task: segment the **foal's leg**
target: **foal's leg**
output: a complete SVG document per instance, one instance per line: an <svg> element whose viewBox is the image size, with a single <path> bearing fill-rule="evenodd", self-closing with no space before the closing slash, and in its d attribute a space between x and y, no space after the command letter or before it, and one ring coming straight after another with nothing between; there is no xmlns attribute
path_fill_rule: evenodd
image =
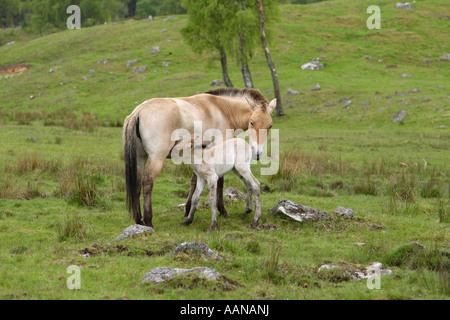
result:
<svg viewBox="0 0 450 320"><path fill-rule="evenodd" d="M260 192L260 184L258 180L254 176L251 172L250 168L247 166L236 166L236 170L241 179L244 181L247 187L249 198L248 196L247 203L247 211L243 214L246 214L249 209L251 213L252 204L252 200L250 194L253 193L255 197L255 215L253 220L251 224L252 227L256 227L261 216ZM245 215L242 216L245 217Z"/></svg>
<svg viewBox="0 0 450 320"><path fill-rule="evenodd" d="M217 198L216 200L217 193L217 189L218 177L215 175L208 179L209 193L209 205L211 209L212 221L210 226L208 230L208 232L210 232L214 231L214 230L217 225L217 219L216 206Z"/></svg>
<svg viewBox="0 0 450 320"><path fill-rule="evenodd" d="M153 227L152 222L152 192L155 180L161 171L164 162L164 158L162 159L150 159L150 161L145 175L143 181L144 205L144 222L146 226Z"/></svg>
<svg viewBox="0 0 450 320"><path fill-rule="evenodd" d="M194 192L196 188L197 182L197 177L194 171L191 180L190 190L189 192L187 201L185 205L185 216L186 218L189 214L191 207L192 201L192 197Z"/></svg>
<svg viewBox="0 0 450 320"><path fill-rule="evenodd" d="M192 196L192 203L190 209L189 214L187 218L181 225L188 225L192 223L194 216L195 211L199 201L201 195L205 185L206 185L206 180L200 177L197 177L196 189L195 190Z"/></svg>
<svg viewBox="0 0 450 320"><path fill-rule="evenodd" d="M251 184L250 184L246 182L247 194L247 206L245 211L241 216L242 219L244 219L247 215L253 211L253 195L252 188Z"/></svg>
<svg viewBox="0 0 450 320"><path fill-rule="evenodd" d="M252 227L256 227L261 216L261 212L260 193L260 184L258 180L250 173L252 180L252 184L251 182L253 194L255 195L255 215L253 220L251 224Z"/></svg>
<svg viewBox="0 0 450 320"><path fill-rule="evenodd" d="M217 184L217 208L219 212L220 216L229 217L230 217L230 215L226 209L224 205L223 191L224 181L224 177L222 177L218 179Z"/></svg>

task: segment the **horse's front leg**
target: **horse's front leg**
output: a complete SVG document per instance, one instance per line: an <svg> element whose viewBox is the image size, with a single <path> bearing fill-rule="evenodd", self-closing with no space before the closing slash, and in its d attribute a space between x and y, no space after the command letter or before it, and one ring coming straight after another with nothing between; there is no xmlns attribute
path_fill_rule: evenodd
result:
<svg viewBox="0 0 450 320"><path fill-rule="evenodd" d="M224 177L220 177L217 182L217 208L219 212L220 216L229 217L230 217L230 215L226 209L224 205L223 189L224 185Z"/></svg>
<svg viewBox="0 0 450 320"><path fill-rule="evenodd" d="M189 215L192 203L192 197L194 192L196 188L197 182L197 177L195 173L193 171L193 174L191 180L190 190L188 196L187 201L185 205L185 217L189 217L187 216Z"/></svg>

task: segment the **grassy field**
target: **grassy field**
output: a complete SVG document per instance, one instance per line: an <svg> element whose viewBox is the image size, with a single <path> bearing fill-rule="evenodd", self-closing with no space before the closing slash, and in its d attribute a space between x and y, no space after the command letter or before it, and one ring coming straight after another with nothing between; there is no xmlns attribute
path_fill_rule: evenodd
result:
<svg viewBox="0 0 450 320"><path fill-rule="evenodd" d="M450 121L449 62L440 58L448 49L450 23L447 0L415 2L413 11L395 9L392 1L379 1L382 19L381 30L367 30L365 10L372 2L337 0L302 6L281 6L281 21L275 26L271 50L281 82L286 117L274 118L274 129L280 129L280 171L274 176L260 176L257 164L254 171L266 191L262 195L263 216L259 229L250 228L251 217L241 220L246 201L226 204L232 218L219 220L218 232L206 233L210 220L209 207L202 207L190 227L180 227L184 213L175 206L184 202L188 192L190 171L167 162L155 185L153 200L155 233L118 241L114 238L133 221L126 210L121 128L124 118L141 102L153 97L187 96L208 90L212 80L221 78L219 60L213 55L196 56L183 41L179 31L187 21L184 15L174 20L128 21L77 30L70 30L0 48L0 65L27 63L32 66L25 74L0 78L0 299L448 299L450 295L449 268L450 185L449 181ZM227 278L213 283L194 278L172 280L162 284L143 284L139 281L148 270L161 266L185 268L204 266L216 269ZM369 290L365 280L352 280L340 273L318 273L317 268L324 264L361 266L379 261L394 274L382 277L380 290ZM312 224L303 224L267 214L280 197L329 212L331 219ZM226 259L218 261L185 255L169 257L174 248L184 241L201 241ZM255 86L264 93L271 88L271 80L262 50L257 50L250 66ZM81 290L69 290L66 285L70 264L81 267ZM325 68L319 71L300 70L301 65L320 56ZM354 219L338 217L331 213L339 206L354 209ZM236 87L242 83L238 66L230 61L230 75ZM244 191L244 186L235 176L226 176L225 185ZM393 119L401 109L408 111L404 121L394 123ZM147 66L146 72L134 75L132 67ZM426 245L426 250L409 245L413 241ZM286 95L287 88L299 91L300 95ZM153 46L160 46L160 53L148 53ZM139 61L130 67L125 66L133 58ZM321 91L310 91L319 82Z"/></svg>

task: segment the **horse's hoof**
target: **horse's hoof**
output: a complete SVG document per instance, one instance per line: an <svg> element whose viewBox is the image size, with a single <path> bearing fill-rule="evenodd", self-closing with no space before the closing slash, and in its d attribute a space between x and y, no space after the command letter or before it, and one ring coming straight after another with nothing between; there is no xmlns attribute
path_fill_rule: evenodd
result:
<svg viewBox="0 0 450 320"><path fill-rule="evenodd" d="M224 212L220 212L219 216L220 215L221 217L228 218L232 216L228 213L229 212L225 210Z"/></svg>
<svg viewBox="0 0 450 320"><path fill-rule="evenodd" d="M252 210L246 210L241 216L242 219L245 219L248 215L248 214L252 212Z"/></svg>
<svg viewBox="0 0 450 320"><path fill-rule="evenodd" d="M258 225L259 224L258 221L252 221L251 226L252 228L256 228Z"/></svg>
<svg viewBox="0 0 450 320"><path fill-rule="evenodd" d="M193 222L189 220L187 220L181 223L180 224L180 225L185 226L189 225Z"/></svg>

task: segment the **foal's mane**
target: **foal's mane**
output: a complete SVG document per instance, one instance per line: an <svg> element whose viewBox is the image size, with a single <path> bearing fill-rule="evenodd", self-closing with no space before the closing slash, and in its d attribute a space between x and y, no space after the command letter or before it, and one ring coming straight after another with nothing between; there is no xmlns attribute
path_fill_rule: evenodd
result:
<svg viewBox="0 0 450 320"><path fill-rule="evenodd" d="M261 92L255 89L249 88L240 89L234 88L220 88L214 89L204 93L218 96L241 97L246 97L250 99L254 102L261 106L262 110L265 111L268 105L268 101Z"/></svg>

